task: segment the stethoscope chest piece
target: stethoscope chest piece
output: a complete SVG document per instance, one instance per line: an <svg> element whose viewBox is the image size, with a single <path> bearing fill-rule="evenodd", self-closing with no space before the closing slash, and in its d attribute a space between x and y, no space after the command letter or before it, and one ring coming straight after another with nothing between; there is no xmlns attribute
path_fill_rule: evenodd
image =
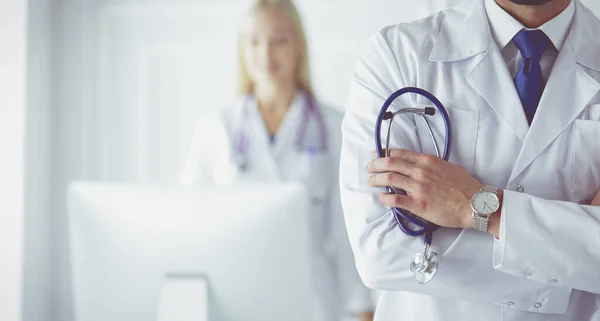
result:
<svg viewBox="0 0 600 321"><path fill-rule="evenodd" d="M416 253L410 264L410 270L414 273L417 283L421 284L425 284L432 280L435 275L436 274L439 262L439 257L437 253L432 251L433 252L429 253L429 246L426 246L425 253Z"/></svg>

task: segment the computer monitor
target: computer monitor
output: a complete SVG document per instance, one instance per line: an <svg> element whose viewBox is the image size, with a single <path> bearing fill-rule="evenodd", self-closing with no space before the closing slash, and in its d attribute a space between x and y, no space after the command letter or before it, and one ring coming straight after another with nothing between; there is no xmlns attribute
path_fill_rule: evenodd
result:
<svg viewBox="0 0 600 321"><path fill-rule="evenodd" d="M198 187L133 186L98 183L74 183L69 189L69 222L75 317L77 321L155 321L161 286L167 275L203 275L208 279L210 321L259 321L311 320L313 296L311 266L308 197L303 187L294 184L244 185L229 187L202 186Z"/></svg>

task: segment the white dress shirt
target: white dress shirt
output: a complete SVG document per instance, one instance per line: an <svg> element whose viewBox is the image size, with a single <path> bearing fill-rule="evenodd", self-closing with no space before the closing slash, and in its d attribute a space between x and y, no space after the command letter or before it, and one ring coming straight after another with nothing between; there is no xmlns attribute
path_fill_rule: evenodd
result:
<svg viewBox="0 0 600 321"><path fill-rule="evenodd" d="M487 15L492 33L493 38L505 61L513 78L515 78L523 59L518 49L512 40L517 33L523 29L530 29L527 28L499 6L494 0L486 0L485 4ZM537 29L543 31L550 40L552 45L548 45L545 50L540 61L544 82L544 86L549 77L555 61L566 40L570 30L575 11L575 6L573 1L568 6L568 7L555 17Z"/></svg>

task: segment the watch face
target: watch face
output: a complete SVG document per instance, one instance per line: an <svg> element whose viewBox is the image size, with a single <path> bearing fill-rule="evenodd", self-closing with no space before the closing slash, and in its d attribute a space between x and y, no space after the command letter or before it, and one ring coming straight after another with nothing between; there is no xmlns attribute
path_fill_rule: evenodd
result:
<svg viewBox="0 0 600 321"><path fill-rule="evenodd" d="M483 191L476 194L473 198L471 204L474 211L481 215L490 215L497 211L499 207L499 199L495 193L485 192Z"/></svg>

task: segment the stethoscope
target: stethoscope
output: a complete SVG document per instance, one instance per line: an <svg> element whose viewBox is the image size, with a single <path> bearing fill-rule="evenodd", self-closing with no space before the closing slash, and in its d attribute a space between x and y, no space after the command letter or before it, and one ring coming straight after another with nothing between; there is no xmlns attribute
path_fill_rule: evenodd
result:
<svg viewBox="0 0 600 321"><path fill-rule="evenodd" d="M406 87L395 92L386 100L379 113L377 119L375 131L375 141L378 158L384 157L384 152L381 140L381 127L384 120L390 120L389 126L387 132L385 151L385 157L389 157L390 149L390 137L394 119L397 115L406 114L414 114L419 116L424 122L427 128L435 149L436 155L448 161L451 148L452 135L451 124L447 111L443 105L434 95L420 88ZM410 264L410 270L414 273L416 280L419 284L424 284L429 282L436 274L440 259L437 253L430 250L433 233L439 226L425 220L406 210L398 208L393 208L392 211L399 228L408 235L415 237L424 235L425 248L424 253L416 253ZM390 106L396 98L407 93L411 93L420 95L431 101L440 113L445 123L445 144L443 154L441 154L431 127L426 117L435 115L436 111L434 107L418 108L403 108L393 113L387 111ZM389 187L387 189L389 194L402 194L406 195L406 191Z"/></svg>
<svg viewBox="0 0 600 321"><path fill-rule="evenodd" d="M306 98L306 102L302 109L302 119L297 131L295 139L295 145L298 151L304 152L310 155L326 151L328 148L327 132L322 113L318 109L314 98L308 92L303 92ZM237 129L234 133L233 140L233 156L235 164L240 171L245 172L249 170L249 163L247 154L250 139L247 133L246 126L248 124L250 117L249 101L251 97L248 93L244 98L242 110L242 116ZM306 141L307 133L311 118L316 122L319 138L319 146L314 146L307 145Z"/></svg>

